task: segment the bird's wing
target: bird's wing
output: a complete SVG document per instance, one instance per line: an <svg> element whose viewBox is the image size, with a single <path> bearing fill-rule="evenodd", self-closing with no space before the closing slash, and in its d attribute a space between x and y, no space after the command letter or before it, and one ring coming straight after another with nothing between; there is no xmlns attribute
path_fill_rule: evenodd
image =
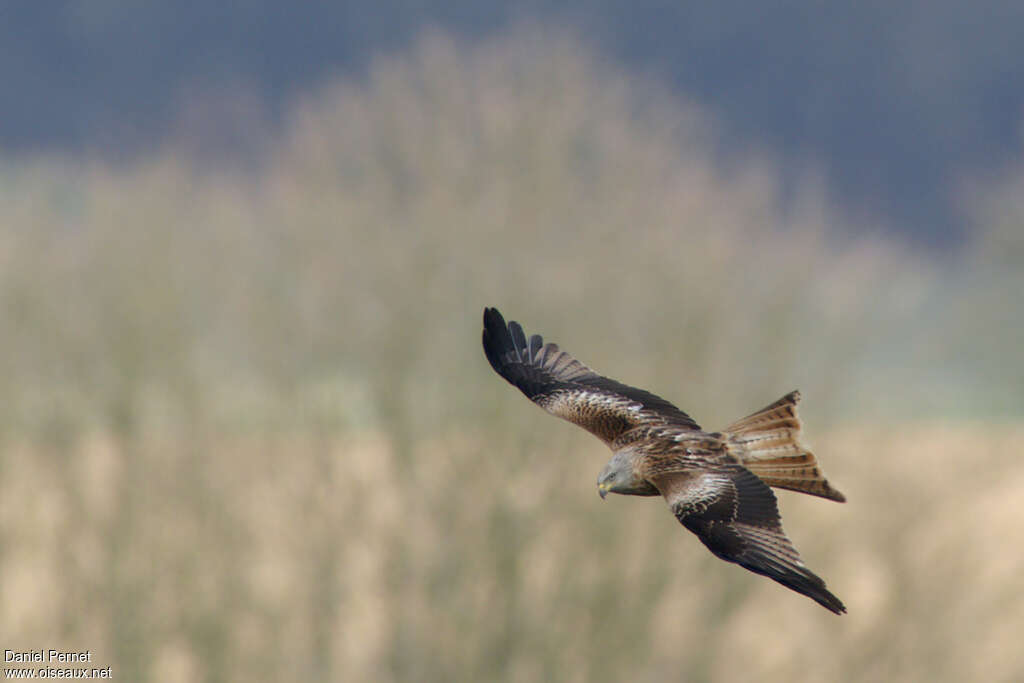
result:
<svg viewBox="0 0 1024 683"><path fill-rule="evenodd" d="M626 431L640 425L671 425L695 430L700 428L693 419L668 401L646 391L626 385L598 374L552 343L545 344L540 335L526 336L517 321L506 323L502 315L493 307L484 310L482 342L486 356L494 370L548 412L583 427L609 444Z"/></svg>
<svg viewBox="0 0 1024 683"><path fill-rule="evenodd" d="M775 497L769 487L750 471L737 464L719 464L703 471L693 470L662 474L653 479L678 520L691 531L718 557L770 578L793 590L810 597L826 608L838 614L846 611L842 602L826 588L824 581L805 566L796 550L783 531Z"/></svg>

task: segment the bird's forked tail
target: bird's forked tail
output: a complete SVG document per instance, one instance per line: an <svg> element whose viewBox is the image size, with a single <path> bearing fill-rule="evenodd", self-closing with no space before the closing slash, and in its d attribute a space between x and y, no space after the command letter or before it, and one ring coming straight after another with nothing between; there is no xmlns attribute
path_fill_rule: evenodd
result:
<svg viewBox="0 0 1024 683"><path fill-rule="evenodd" d="M770 486L802 492L845 503L845 496L830 485L818 466L815 456L799 442L801 424L797 414L796 406L800 399L799 391L793 391L765 408L739 420L723 430L729 452L745 467Z"/></svg>

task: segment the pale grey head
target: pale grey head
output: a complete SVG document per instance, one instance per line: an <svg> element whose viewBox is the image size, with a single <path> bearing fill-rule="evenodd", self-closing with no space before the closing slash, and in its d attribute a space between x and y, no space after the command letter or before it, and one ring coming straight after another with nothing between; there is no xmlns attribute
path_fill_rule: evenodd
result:
<svg viewBox="0 0 1024 683"><path fill-rule="evenodd" d="M638 475L635 459L639 456L632 450L616 451L611 459L602 470L597 481L599 495L604 499L608 492L626 495L652 496L659 495L658 490L650 483Z"/></svg>

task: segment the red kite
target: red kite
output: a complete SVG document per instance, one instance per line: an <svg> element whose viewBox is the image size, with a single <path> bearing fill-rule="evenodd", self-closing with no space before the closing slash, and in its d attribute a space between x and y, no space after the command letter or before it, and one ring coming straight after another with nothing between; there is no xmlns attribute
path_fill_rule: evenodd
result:
<svg viewBox="0 0 1024 683"><path fill-rule="evenodd" d="M824 581L805 566L783 531L775 496L769 487L789 489L841 502L846 498L824 478L813 454L799 443L801 425L796 408L800 395L795 391L719 432L704 432L692 418L665 399L598 374L537 334L527 338L517 321L507 323L495 308L484 310L483 348L493 369L542 408L591 432L612 449L614 455L598 476L597 487L602 499L609 493L643 496L663 495L676 518L720 558L767 577L814 600L837 615L846 611L842 602L826 588Z"/></svg>

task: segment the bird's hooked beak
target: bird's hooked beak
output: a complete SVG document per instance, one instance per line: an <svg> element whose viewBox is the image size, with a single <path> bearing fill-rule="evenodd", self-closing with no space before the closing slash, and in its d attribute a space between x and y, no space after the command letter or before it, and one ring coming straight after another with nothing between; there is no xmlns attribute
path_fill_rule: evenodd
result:
<svg viewBox="0 0 1024 683"><path fill-rule="evenodd" d="M598 492L602 500L605 499L609 489L609 486L607 482L598 484Z"/></svg>

